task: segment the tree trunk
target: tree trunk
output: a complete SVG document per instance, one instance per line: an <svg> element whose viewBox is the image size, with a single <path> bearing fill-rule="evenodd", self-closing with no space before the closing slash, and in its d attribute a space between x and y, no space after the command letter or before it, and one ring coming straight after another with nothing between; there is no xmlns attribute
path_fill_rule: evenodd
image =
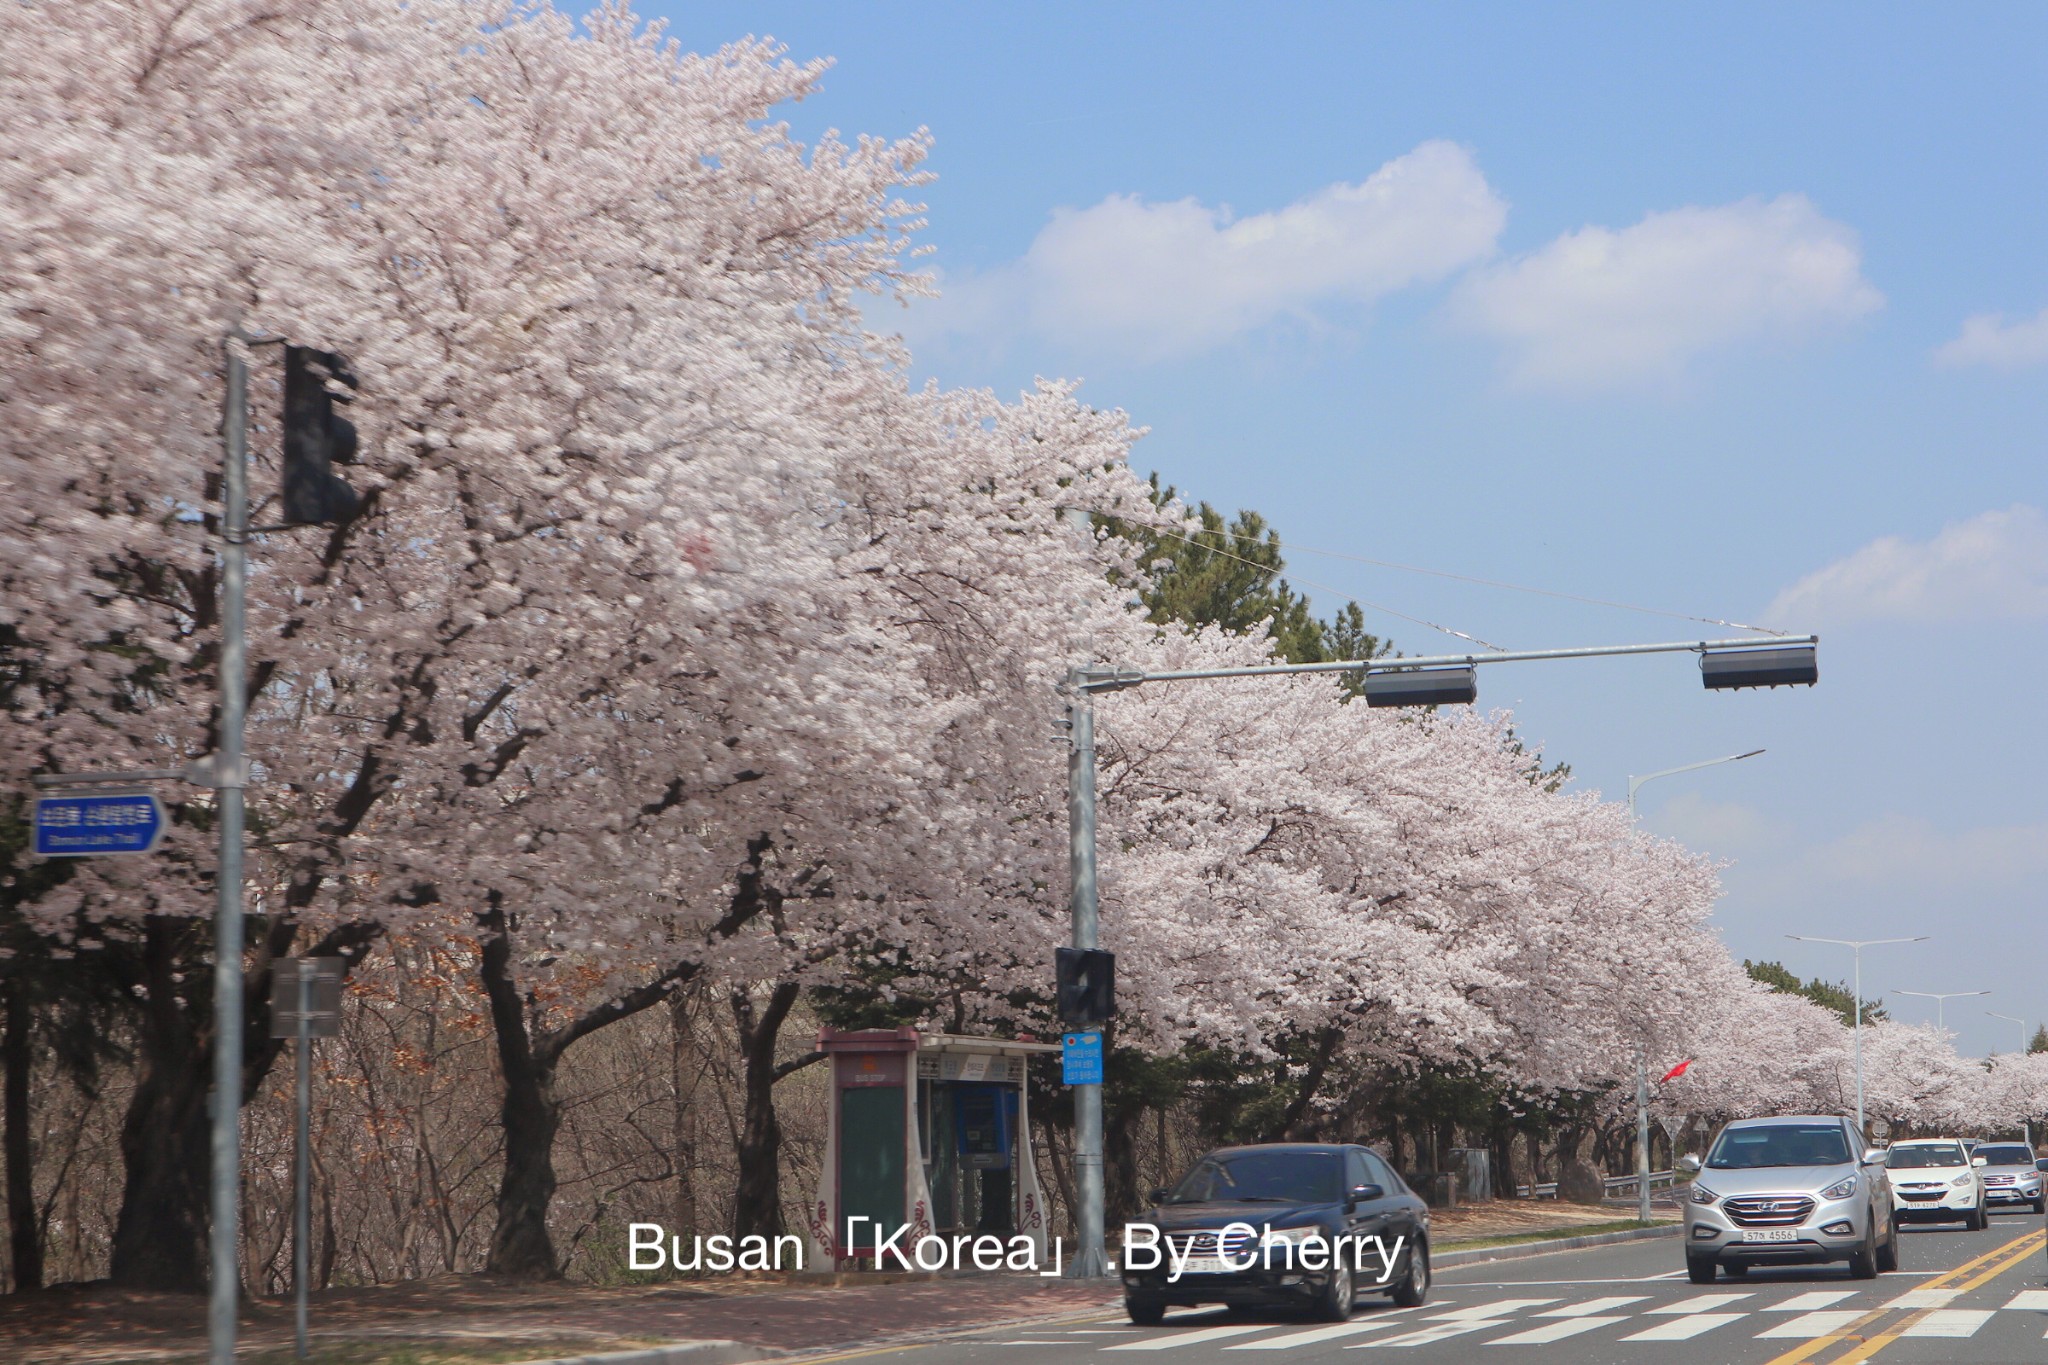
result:
<svg viewBox="0 0 2048 1365"><path fill-rule="evenodd" d="M4 1021L0 1021L0 1089L4 1089L5 1167L13 1290L19 1292L43 1287L43 1242L34 1193L33 1156L30 1133L30 1085L33 1060L30 1040L31 1012L25 983L17 981L5 985Z"/></svg>
<svg viewBox="0 0 2048 1365"><path fill-rule="evenodd" d="M777 1078L776 1053L780 1029L800 992L796 982L778 982L758 1012L746 991L734 991L731 998L743 1066L743 1121L737 1156L738 1173L733 1226L734 1236L760 1235L772 1239L786 1232L780 1193L780 1162L782 1134L773 1101L773 1086Z"/></svg>
<svg viewBox="0 0 2048 1365"><path fill-rule="evenodd" d="M697 1090L705 1075L699 1060L695 1034L696 1015L702 999L699 991L678 992L670 1001L672 1037L672 1087L676 1098L672 1138L674 1167L676 1174L672 1231L688 1245L698 1233L697 1132Z"/></svg>
<svg viewBox="0 0 2048 1365"><path fill-rule="evenodd" d="M481 973L489 1000L502 1079L501 1116L506 1156L497 1199L497 1221L485 1269L491 1273L529 1279L559 1278L560 1269L548 1226L548 1214L557 1183L551 1153L560 1120L560 1103L555 1092L555 1058L550 1048L535 1048L510 967L511 941L499 916L494 934L483 943Z"/></svg>
<svg viewBox="0 0 2048 1365"><path fill-rule="evenodd" d="M180 994L181 939L196 929L152 916L145 924L138 964L145 1014L140 1030L135 1084L123 1122L120 1144L124 1165L124 1192L113 1236L110 1276L117 1287L203 1294L208 1286L210 1135L208 1107L213 1051L211 1039L193 1025L194 1012Z"/></svg>

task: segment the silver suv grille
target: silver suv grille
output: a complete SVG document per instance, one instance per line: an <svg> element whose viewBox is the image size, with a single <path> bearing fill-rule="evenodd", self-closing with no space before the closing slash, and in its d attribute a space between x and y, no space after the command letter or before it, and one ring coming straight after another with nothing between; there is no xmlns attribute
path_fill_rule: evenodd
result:
<svg viewBox="0 0 2048 1365"><path fill-rule="evenodd" d="M1814 1199L1802 1196L1740 1196L1726 1199L1723 1204L1726 1214L1738 1225L1748 1227L1795 1226L1805 1223L1815 1207Z"/></svg>

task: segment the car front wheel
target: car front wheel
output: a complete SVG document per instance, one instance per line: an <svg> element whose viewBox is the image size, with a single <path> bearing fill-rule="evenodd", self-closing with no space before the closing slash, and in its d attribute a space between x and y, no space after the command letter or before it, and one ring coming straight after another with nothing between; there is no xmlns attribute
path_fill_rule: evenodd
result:
<svg viewBox="0 0 2048 1365"><path fill-rule="evenodd" d="M1875 1227L1867 1231L1863 1245L1850 1254L1849 1271L1853 1279L1873 1279L1879 1274Z"/></svg>
<svg viewBox="0 0 2048 1365"><path fill-rule="evenodd" d="M1981 1203L1970 1211L1965 1220L1966 1229L1972 1231L1982 1231L1987 1226L1988 1220L1985 1207Z"/></svg>
<svg viewBox="0 0 2048 1365"><path fill-rule="evenodd" d="M1713 1258L1687 1255L1686 1264L1689 1281L1695 1284L1713 1284L1716 1277L1716 1263Z"/></svg>
<svg viewBox="0 0 2048 1365"><path fill-rule="evenodd" d="M1131 1297L1127 1295L1125 1301L1126 1314L1133 1324L1141 1326L1155 1326L1163 1321L1166 1306L1160 1302Z"/></svg>
<svg viewBox="0 0 2048 1365"><path fill-rule="evenodd" d="M1336 1262L1316 1306L1316 1315L1320 1320L1332 1322L1345 1322L1351 1317L1356 1294L1352 1272L1343 1255L1339 1254L1334 1258Z"/></svg>
<svg viewBox="0 0 2048 1365"><path fill-rule="evenodd" d="M1391 1296L1395 1305L1406 1308L1418 1307L1425 1301L1431 1285L1431 1272L1427 1242L1419 1239L1410 1251L1405 1273L1393 1288Z"/></svg>

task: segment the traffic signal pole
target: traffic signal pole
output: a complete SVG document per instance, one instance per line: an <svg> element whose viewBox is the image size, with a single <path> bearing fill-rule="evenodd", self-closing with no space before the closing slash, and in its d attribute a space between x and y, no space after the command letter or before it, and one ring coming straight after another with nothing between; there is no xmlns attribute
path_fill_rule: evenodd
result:
<svg viewBox="0 0 2048 1365"><path fill-rule="evenodd" d="M1068 676L1070 864L1071 946L1083 950L1097 949L1099 921L1096 875L1096 764L1091 693L1086 683L1091 671L1075 668ZM1067 1273L1073 1278L1101 1278L1107 1275L1103 1137L1103 1085L1098 1082L1074 1085L1075 1121L1076 1251Z"/></svg>
<svg viewBox="0 0 2048 1365"><path fill-rule="evenodd" d="M245 338L235 331L225 340L226 390L223 425L222 562L219 734L213 775L219 820L215 954L214 1082L211 1106L211 1265L208 1321L211 1365L234 1365L238 1292L239 1101L243 1066L243 944L244 732L246 701L246 542L248 531L247 464L247 364L239 349Z"/></svg>
<svg viewBox="0 0 2048 1365"><path fill-rule="evenodd" d="M1817 636L1756 638L1325 662L1157 672L1093 665L1070 668L1060 689L1066 698L1070 835L1070 899L1073 947L1098 948L1096 760L1092 695L1149 683L1348 672L1383 674L1437 667L1471 667L1479 664L1688 652L1702 656L1703 681L1711 688L1812 684L1817 678ZM1066 1273L1073 1278L1102 1278L1109 1273L1104 1239L1103 1100L1101 1084L1075 1085L1076 1254ZM1708 671L1710 658L1723 665L1730 654L1746 656L1754 671L1735 678ZM1647 1089L1646 1075L1640 1075L1639 1085Z"/></svg>

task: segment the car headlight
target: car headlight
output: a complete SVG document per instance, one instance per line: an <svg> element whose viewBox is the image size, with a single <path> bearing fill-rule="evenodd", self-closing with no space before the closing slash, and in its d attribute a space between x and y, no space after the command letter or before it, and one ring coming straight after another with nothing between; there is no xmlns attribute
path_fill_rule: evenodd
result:
<svg viewBox="0 0 2048 1365"><path fill-rule="evenodd" d="M1689 1198L1692 1204L1704 1206L1709 1206L1718 1202L1720 1196L1706 1187L1695 1183L1692 1188Z"/></svg>
<svg viewBox="0 0 2048 1365"><path fill-rule="evenodd" d="M1832 1200L1846 1199L1854 1195L1857 1189L1857 1176L1853 1173L1821 1191L1821 1198Z"/></svg>
<svg viewBox="0 0 2048 1365"><path fill-rule="evenodd" d="M1263 1234L1262 1245L1281 1245L1296 1246L1321 1240L1324 1234L1320 1228L1312 1226L1285 1229L1269 1229Z"/></svg>
<svg viewBox="0 0 2048 1365"><path fill-rule="evenodd" d="M1972 1184L1975 1178L1972 1174L1966 1173L1956 1177L1950 1182L1952 1187L1960 1188Z"/></svg>

